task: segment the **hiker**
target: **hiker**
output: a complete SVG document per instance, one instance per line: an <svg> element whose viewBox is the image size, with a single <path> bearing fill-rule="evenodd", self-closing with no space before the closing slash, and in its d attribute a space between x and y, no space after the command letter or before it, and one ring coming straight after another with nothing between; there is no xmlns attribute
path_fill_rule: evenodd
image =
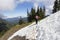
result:
<svg viewBox="0 0 60 40"><path fill-rule="evenodd" d="M35 16L36 24L38 24L38 19L39 19L38 15Z"/></svg>

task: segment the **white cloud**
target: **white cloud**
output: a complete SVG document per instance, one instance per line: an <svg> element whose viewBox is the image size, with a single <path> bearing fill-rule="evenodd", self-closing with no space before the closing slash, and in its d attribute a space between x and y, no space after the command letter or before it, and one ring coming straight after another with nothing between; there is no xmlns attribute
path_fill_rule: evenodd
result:
<svg viewBox="0 0 60 40"><path fill-rule="evenodd" d="M48 15L50 15L49 11L50 10L46 9L46 15L45 13L46 17Z"/></svg>
<svg viewBox="0 0 60 40"><path fill-rule="evenodd" d="M49 9L53 9L53 5L50 5L46 7Z"/></svg>
<svg viewBox="0 0 60 40"><path fill-rule="evenodd" d="M15 1L17 0L0 0L0 10L13 10L16 6L16 2Z"/></svg>
<svg viewBox="0 0 60 40"><path fill-rule="evenodd" d="M38 4L39 3L34 3L34 7L37 11Z"/></svg>
<svg viewBox="0 0 60 40"><path fill-rule="evenodd" d="M33 3L34 8L37 9L37 8L40 4L41 2L44 6L45 4L46 9L48 10L47 13L51 10L53 9L53 5L55 0L17 0L19 1L15 0L0 0L0 10L13 10L15 7L16 9L17 3L29 2Z"/></svg>
<svg viewBox="0 0 60 40"><path fill-rule="evenodd" d="M19 0L20 3L27 2L32 2L32 0Z"/></svg>
<svg viewBox="0 0 60 40"><path fill-rule="evenodd" d="M6 18L6 16L4 16L1 12L0 14L0 18Z"/></svg>
<svg viewBox="0 0 60 40"><path fill-rule="evenodd" d="M15 8L17 4L16 0L0 0L0 10L13 10ZM43 3L44 5L49 7L49 5L51 9L52 8L51 5L53 5L54 0L18 0L18 3L28 2L32 2L35 8L37 8L39 4L39 3Z"/></svg>
<svg viewBox="0 0 60 40"><path fill-rule="evenodd" d="M55 0L20 0L20 3L27 2L32 2L36 10L39 5L41 2L44 6L45 4L45 6L48 11L53 9L53 5Z"/></svg>
<svg viewBox="0 0 60 40"><path fill-rule="evenodd" d="M46 0L18 0L21 2L19 3L28 2L32 2L34 6L35 10L37 8L40 2L44 1Z"/></svg>

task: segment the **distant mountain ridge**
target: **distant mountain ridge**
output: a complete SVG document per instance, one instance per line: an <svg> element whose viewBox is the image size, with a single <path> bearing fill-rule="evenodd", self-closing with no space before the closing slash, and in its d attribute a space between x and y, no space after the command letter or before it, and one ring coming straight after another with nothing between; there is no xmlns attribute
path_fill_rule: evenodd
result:
<svg viewBox="0 0 60 40"><path fill-rule="evenodd" d="M7 21L14 24L14 23L18 23L20 19L19 17L13 17L15 18L10 18L4 19ZM23 21L27 22L27 17L21 18L23 19Z"/></svg>

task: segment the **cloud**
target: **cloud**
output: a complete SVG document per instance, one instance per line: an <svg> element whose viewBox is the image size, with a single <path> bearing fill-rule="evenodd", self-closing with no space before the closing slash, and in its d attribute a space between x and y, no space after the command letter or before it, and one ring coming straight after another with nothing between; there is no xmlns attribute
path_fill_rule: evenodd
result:
<svg viewBox="0 0 60 40"><path fill-rule="evenodd" d="M37 9L38 6L42 3L44 5L45 5L47 11L48 9L47 13L50 12L51 9L52 11L54 3L55 0L0 0L0 9L1 11L10 10L14 10L18 4L25 2L28 2L33 3L34 8ZM0 14L0 15L4 16L1 14Z"/></svg>
<svg viewBox="0 0 60 40"><path fill-rule="evenodd" d="M0 14L0 18L6 18L6 16L4 16L1 12Z"/></svg>
<svg viewBox="0 0 60 40"><path fill-rule="evenodd" d="M0 10L13 10L16 6L16 0L0 0Z"/></svg>
<svg viewBox="0 0 60 40"><path fill-rule="evenodd" d="M34 3L34 7L37 11L38 4L39 3Z"/></svg>
<svg viewBox="0 0 60 40"><path fill-rule="evenodd" d="M16 8L17 4L19 3L28 2L32 2L35 8L37 8L41 2L42 3L44 3L42 4L48 7L50 6L51 8L51 5L53 5L53 2L56 0L32 0L34 1L30 0L0 0L0 10L14 10L12 9Z"/></svg>
<svg viewBox="0 0 60 40"><path fill-rule="evenodd" d="M19 3L28 2L32 2L34 6L34 7L36 10L40 2L45 1L43 0L32 0L34 1L30 0L18 0L21 2Z"/></svg>
<svg viewBox="0 0 60 40"><path fill-rule="evenodd" d="M37 8L40 4L41 3L45 6L47 10L52 10L53 9L53 5L55 0L32 0L34 1L30 0L18 0L21 2L19 3L28 2L32 2L33 4L35 9L37 9Z"/></svg>

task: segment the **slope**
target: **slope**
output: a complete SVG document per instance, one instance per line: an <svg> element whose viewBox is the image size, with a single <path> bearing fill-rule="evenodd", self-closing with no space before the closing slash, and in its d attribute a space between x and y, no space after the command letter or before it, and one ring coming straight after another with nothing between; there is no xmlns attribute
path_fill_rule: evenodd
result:
<svg viewBox="0 0 60 40"><path fill-rule="evenodd" d="M13 37L18 35L19 36L26 36L26 39L30 39L30 40L34 39L39 40L60 40L60 11L59 11L55 13L50 15L50 16L40 21L39 21L37 25L33 25L35 24L35 22L32 24L26 27L21 29L22 30L19 30L13 34L13 35L8 38L8 40L12 40L10 39L15 38Z"/></svg>

